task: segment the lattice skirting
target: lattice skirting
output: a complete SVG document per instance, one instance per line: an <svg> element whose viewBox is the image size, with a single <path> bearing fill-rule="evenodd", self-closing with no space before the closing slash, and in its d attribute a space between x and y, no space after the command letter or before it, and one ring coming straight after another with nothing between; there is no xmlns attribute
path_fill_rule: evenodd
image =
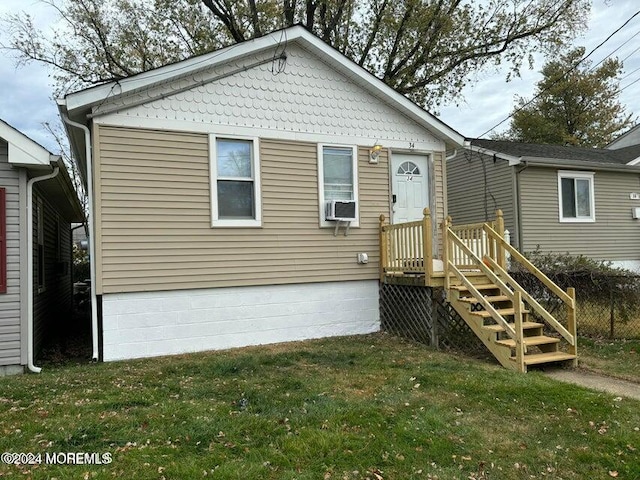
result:
<svg viewBox="0 0 640 480"><path fill-rule="evenodd" d="M482 343L464 321L445 299L444 290L420 286L380 284L380 307L381 327L383 331L435 347L460 351L470 355L484 355L489 353Z"/></svg>

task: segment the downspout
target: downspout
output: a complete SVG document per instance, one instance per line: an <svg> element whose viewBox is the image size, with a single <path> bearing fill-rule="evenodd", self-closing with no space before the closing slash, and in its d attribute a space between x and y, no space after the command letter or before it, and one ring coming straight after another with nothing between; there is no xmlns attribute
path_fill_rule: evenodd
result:
<svg viewBox="0 0 640 480"><path fill-rule="evenodd" d="M97 308L96 281L96 268L95 266L96 258L94 254L95 250L95 236L93 206L93 181L92 166L91 143L91 137L90 130L84 125L70 120L67 114L60 113L63 121L69 125L80 129L84 132L85 138L85 149L87 180L88 210L88 216L87 220L89 233L89 248L90 270L91 292L91 312L92 334L92 361L98 361L99 357L98 334L99 336Z"/></svg>
<svg viewBox="0 0 640 480"><path fill-rule="evenodd" d="M515 197L516 201L515 210L516 215L517 241L517 248L521 251L523 251L523 238L522 225L521 202L521 194L520 177L520 173L524 171L528 166L526 160L521 167L515 165Z"/></svg>
<svg viewBox="0 0 640 480"><path fill-rule="evenodd" d="M34 183L54 178L59 172L59 167L55 166L52 173L37 177L31 178L27 183L27 293L27 366L28 370L34 373L40 373L42 368L34 366L34 348L33 344L34 340L34 282L33 267L34 263L33 256L33 188Z"/></svg>

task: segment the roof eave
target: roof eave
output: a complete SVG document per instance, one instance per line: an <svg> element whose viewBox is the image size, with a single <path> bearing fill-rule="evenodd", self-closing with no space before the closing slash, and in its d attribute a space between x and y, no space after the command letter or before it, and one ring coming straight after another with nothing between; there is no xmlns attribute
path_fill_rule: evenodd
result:
<svg viewBox="0 0 640 480"><path fill-rule="evenodd" d="M466 148L474 152L491 156L494 156L501 159L509 161L509 166L515 166L520 164L522 157L505 154L501 152L494 150L474 145L473 145L471 140Z"/></svg>
<svg viewBox="0 0 640 480"><path fill-rule="evenodd" d="M626 164L605 163L574 160L553 158L523 156L521 159L523 163L529 166L535 166L557 168L572 168L588 170L608 171L631 172L640 173L640 167Z"/></svg>

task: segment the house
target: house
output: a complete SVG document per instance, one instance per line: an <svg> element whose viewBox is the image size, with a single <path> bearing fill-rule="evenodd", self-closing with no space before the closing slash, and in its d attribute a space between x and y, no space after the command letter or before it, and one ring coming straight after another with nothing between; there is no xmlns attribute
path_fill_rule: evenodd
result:
<svg viewBox="0 0 640 480"><path fill-rule="evenodd" d="M70 223L83 221L83 212L62 160L5 122L0 119L0 375L24 372L25 367L32 371L39 371L34 362L45 338L68 320L72 301L71 254L71 238Z"/></svg>
<svg viewBox="0 0 640 480"><path fill-rule="evenodd" d="M504 212L505 227L511 232L511 243L523 251L532 251L538 248L543 252L567 253L587 256L595 259L611 261L614 265L640 271L640 158L640 144L632 142L615 149L597 149L550 145L529 144L481 139L472 139L469 147L462 150L447 164L448 210L454 221L463 223L485 221L496 208Z"/></svg>
<svg viewBox="0 0 640 480"><path fill-rule="evenodd" d="M435 231L446 215L445 156L463 146L464 137L302 28L294 27L127 78L73 93L59 101L59 107L89 192L94 357L106 361L379 331L380 214L397 222L422 221L425 206L433 212L430 228Z"/></svg>
<svg viewBox="0 0 640 480"><path fill-rule="evenodd" d="M605 147L608 149L620 149L622 148L640 145L640 123L631 128L611 142Z"/></svg>

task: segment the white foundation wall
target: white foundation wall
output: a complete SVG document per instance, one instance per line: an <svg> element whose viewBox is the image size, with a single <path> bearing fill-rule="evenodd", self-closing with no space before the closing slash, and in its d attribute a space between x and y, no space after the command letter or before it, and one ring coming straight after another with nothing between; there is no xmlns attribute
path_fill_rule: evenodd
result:
<svg viewBox="0 0 640 480"><path fill-rule="evenodd" d="M103 359L107 361L175 354L334 336L372 333L380 329L378 298L378 280L366 281L337 282L170 291L105 294L102 298L103 322Z"/></svg>

